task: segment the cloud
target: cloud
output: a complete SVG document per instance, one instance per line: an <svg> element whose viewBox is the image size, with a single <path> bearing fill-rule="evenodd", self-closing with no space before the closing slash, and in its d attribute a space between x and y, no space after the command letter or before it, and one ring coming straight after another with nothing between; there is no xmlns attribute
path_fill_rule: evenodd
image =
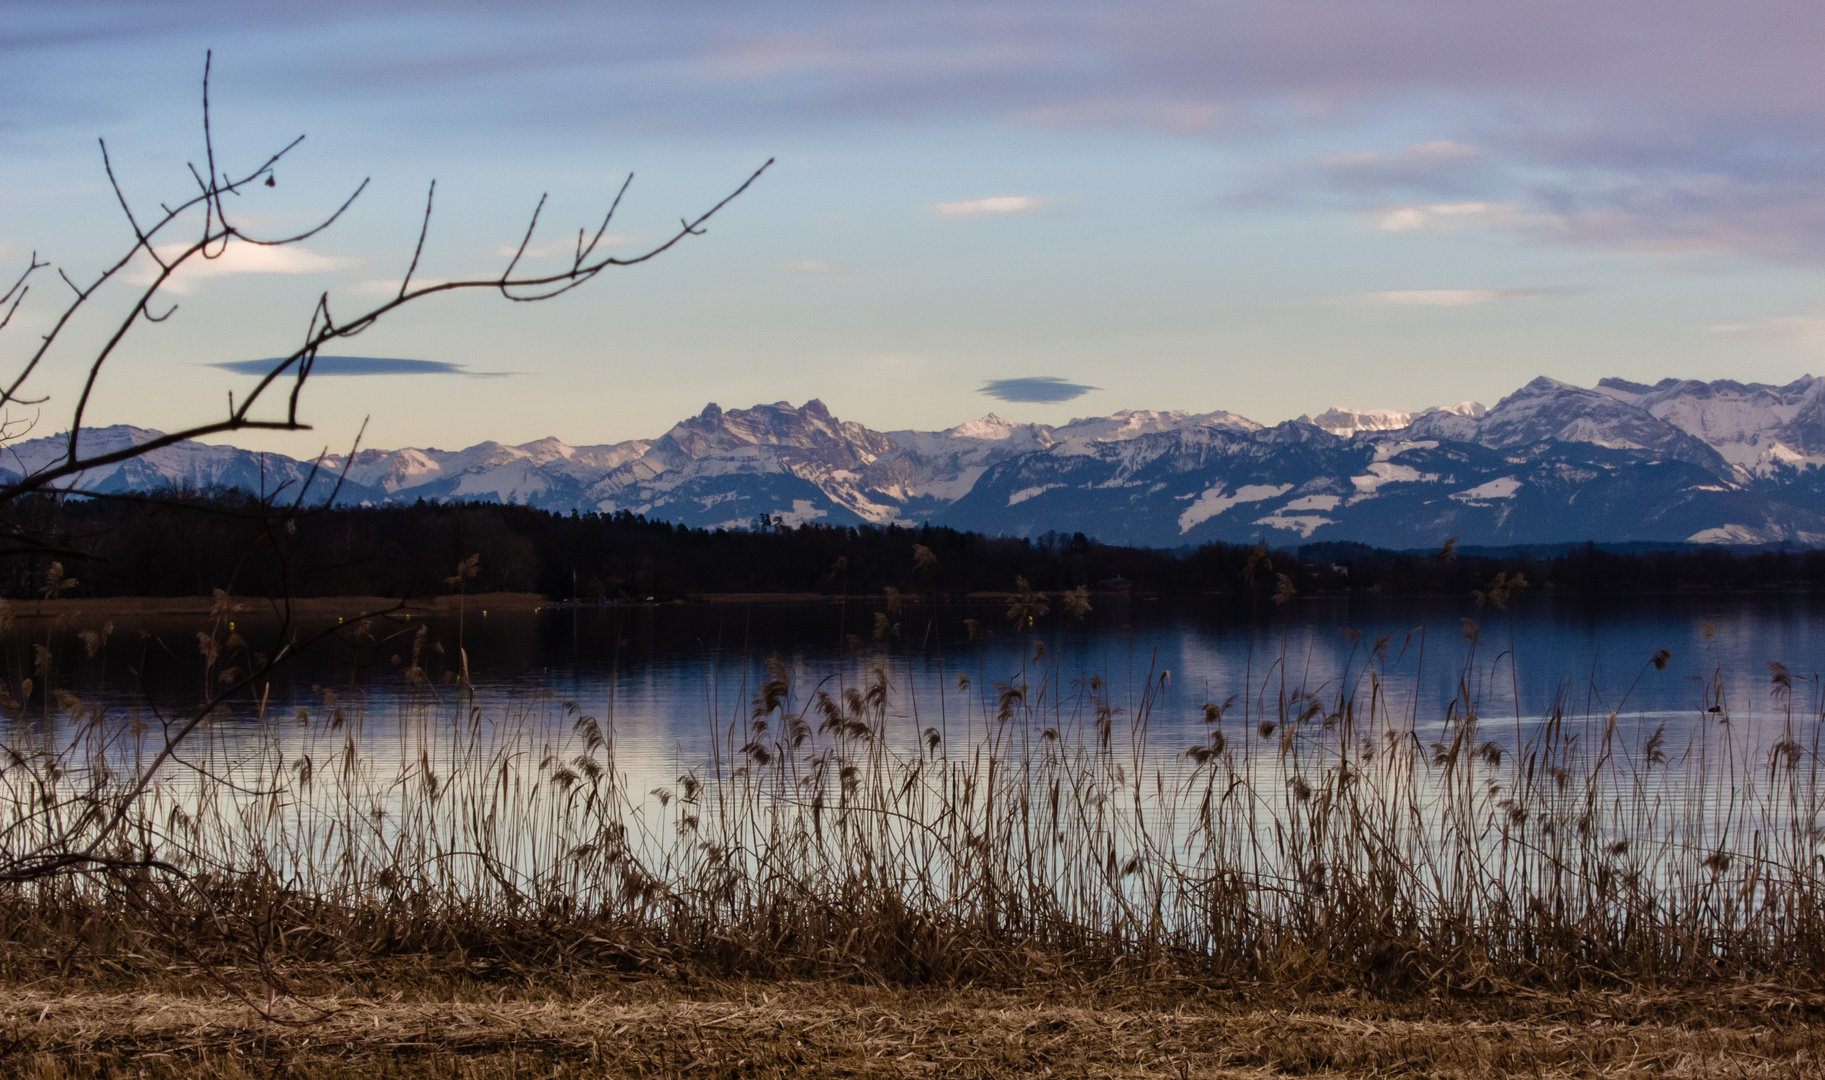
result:
<svg viewBox="0 0 1825 1080"><path fill-rule="evenodd" d="M1733 252L1777 260L1825 263L1825 110L1816 45L1825 38L1825 5L1794 0L1486 0L1313 0L1222 4L1182 0L1130 6L1083 0L941 0L921 5L845 5L812 0L743 5L657 2L427 5L418 0L324 0L320 4L247 6L234 25L249 45L229 70L250 95L394 109L403 102L438 101L431 123L479 137L528 131L767 137L855 122L906 127L1005 118L1029 125L1168 131L1257 153L1277 139L1303 148L1298 185L1284 197L1417 208L1471 199L1521 206L1526 216L1493 224L1537 240L1589 248ZM203 41L219 23L211 0L163 0L154 6L70 0L19 4L0 82L20 125L62 125L81 107L63 85L92 86L103 101L147 47ZM1398 149L1359 149L1374 133L1414 129L1418 117L1429 139Z"/></svg>
<svg viewBox="0 0 1825 1080"><path fill-rule="evenodd" d="M1380 231L1394 233L1426 231L1435 232L1457 231L1468 227L1507 224L1515 222L1520 216L1512 205L1475 201L1423 205L1384 206L1367 210L1374 218L1374 227Z"/></svg>
<svg viewBox="0 0 1825 1080"><path fill-rule="evenodd" d="M1412 190L1442 194L1462 189L1485 156L1481 148L1461 142L1441 139L1414 144L1394 152L1367 150L1319 156L1315 163L1319 181L1328 187L1347 192L1366 191Z"/></svg>
<svg viewBox="0 0 1825 1080"><path fill-rule="evenodd" d="M1777 262L1816 265L1825 262L1825 203L1816 193L1825 186L1825 154L1816 168L1769 165L1766 174L1752 175L1757 167L1742 163L1739 176L1715 169L1700 173L1703 163L1630 165L1593 161L1532 185L1508 201L1474 200L1384 204L1358 208L1376 231L1391 233L1450 233L1475 228L1508 230L1533 241L1579 248L1667 255L1737 255Z"/></svg>
<svg viewBox="0 0 1825 1080"><path fill-rule="evenodd" d="M1754 323L1714 325L1706 328L1712 333L1758 337L1787 344L1811 348L1825 348L1825 316L1797 316L1777 318Z"/></svg>
<svg viewBox="0 0 1825 1080"><path fill-rule="evenodd" d="M1054 376L1041 376L994 380L987 383L977 391L1003 401L1029 403L1057 403L1072 400L1090 391L1100 388L1084 384L1076 384Z"/></svg>
<svg viewBox="0 0 1825 1080"><path fill-rule="evenodd" d="M1352 294L1341 299L1367 301L1402 307L1455 307L1479 305L1507 301L1537 299L1555 295L1559 290L1535 288L1498 288L1494 289L1454 289L1392 290Z"/></svg>
<svg viewBox="0 0 1825 1080"><path fill-rule="evenodd" d="M1537 188L1532 197L1539 210L1526 216L1524 227L1539 238L1567 245L1675 255L1742 255L1777 262L1817 265L1825 261L1825 202L1818 193L1825 185L1825 154L1814 165L1736 162L1735 173L1693 162L1686 166L1652 166L1631 176L1624 168L1592 164L1586 176L1569 177Z"/></svg>
<svg viewBox="0 0 1825 1080"><path fill-rule="evenodd" d="M1321 156L1317 162L1322 166L1340 169L1356 169L1389 164L1425 168L1439 168L1478 158L1482 153L1480 148L1464 143L1442 139L1416 143L1390 154L1371 150Z"/></svg>
<svg viewBox="0 0 1825 1080"><path fill-rule="evenodd" d="M1355 150L1258 168L1252 180L1227 201L1233 206L1347 207L1368 218L1371 229L1391 233L1449 233L1475 228L1506 230L1530 241L1586 249L1673 255L1737 255L1787 263L1825 263L1825 201L1817 197L1825 178L1825 117L1822 111L1816 132L1786 143L1774 138L1749 146L1738 131L1720 129L1696 119L1630 131L1584 124L1547 131L1522 125L1489 134L1477 144L1447 138L1416 143L1395 151Z"/></svg>
<svg viewBox="0 0 1825 1080"><path fill-rule="evenodd" d="M184 261L162 287L167 292L182 294L192 293L200 282L209 278L248 274L309 274L333 272L356 264L357 259L323 255L297 244L270 246L231 241L215 257L206 258L199 253ZM158 278L159 268L141 253L130 266L125 276L130 284L149 285ZM169 244L156 247L159 257L168 264L182 254L189 245Z"/></svg>
<svg viewBox="0 0 1825 1080"><path fill-rule="evenodd" d="M465 366L449 362L401 358L383 358L319 355L312 366L311 376L410 375L454 374L485 378L502 377L511 373L470 371ZM283 362L281 358L221 362L209 366L243 375L264 375Z"/></svg>
<svg viewBox="0 0 1825 1080"><path fill-rule="evenodd" d="M1407 155L1414 160L1439 163L1460 161L1480 156L1481 150L1477 147L1449 140L1433 140L1412 145L1407 150Z"/></svg>
<svg viewBox="0 0 1825 1080"><path fill-rule="evenodd" d="M992 197L942 202L934 204L931 208L938 216L948 218L960 218L990 215L1004 215L1028 213L1044 208L1047 200L1036 196L996 196Z"/></svg>

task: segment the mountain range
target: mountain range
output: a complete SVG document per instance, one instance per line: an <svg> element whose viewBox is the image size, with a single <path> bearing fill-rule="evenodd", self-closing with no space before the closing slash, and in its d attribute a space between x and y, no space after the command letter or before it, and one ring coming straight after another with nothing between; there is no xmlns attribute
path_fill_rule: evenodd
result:
<svg viewBox="0 0 1825 1080"><path fill-rule="evenodd" d="M1013 423L991 414L944 431L878 431L834 417L819 400L725 410L713 404L656 438L577 448L551 438L516 446L487 442L461 450L367 450L314 463L224 446L182 442L77 478L70 488L103 493L222 488L265 491L308 485L308 499L381 505L425 499L520 503L563 512L632 513L698 527L742 528L768 524L939 524L993 534L1083 533L1107 542L1173 548L1211 541L1357 541L1386 548L1429 547L1453 535L1465 544L1672 542L1812 545L1825 539L1825 380L1807 376L1786 385L1666 379L1651 385L1606 378L1590 389L1539 377L1488 408L1471 402L1414 413L1340 408L1270 426L1227 412L1131 411L1055 425ZM64 435L0 447L0 475L24 475L60 457ZM149 441L156 432L117 425L84 432L85 453Z"/></svg>

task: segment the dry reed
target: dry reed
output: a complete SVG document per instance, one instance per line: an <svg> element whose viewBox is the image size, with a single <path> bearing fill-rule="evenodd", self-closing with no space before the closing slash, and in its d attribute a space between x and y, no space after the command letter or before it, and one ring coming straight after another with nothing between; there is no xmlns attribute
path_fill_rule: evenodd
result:
<svg viewBox="0 0 1825 1080"><path fill-rule="evenodd" d="M1772 670L1786 725L1769 739L1738 730L1720 704L1677 746L1613 713L1488 722L1479 713L1493 669L1473 648L1442 716L1427 716L1390 682L1387 641L1361 644L1346 676L1313 690L1290 684L1274 656L1250 673L1241 700L1205 705L1203 739L1167 752L1151 729L1168 676L1150 673L1130 707L1116 708L1101 677L1072 672L1034 646L1014 679L985 688L962 680L939 716L902 694L866 649L831 682L811 684L773 660L743 716L719 725L709 759L656 788L631 783L617 759L614 725L542 693L495 703L425 677L420 632L394 715L369 716L361 698L324 691L316 708L252 727L214 723L144 793L132 793L144 730L65 699L63 720L12 744L0 773L0 832L10 853L100 841L93 864L13 882L0 891L0 977L196 970L250 1001L283 993L300 971L375 971L404 957L437 972L541 982L615 970L687 977L832 978L890 985L1153 982L1479 996L1522 988L1563 992L1731 981L1813 986L1825 956L1818 710L1784 667Z"/></svg>

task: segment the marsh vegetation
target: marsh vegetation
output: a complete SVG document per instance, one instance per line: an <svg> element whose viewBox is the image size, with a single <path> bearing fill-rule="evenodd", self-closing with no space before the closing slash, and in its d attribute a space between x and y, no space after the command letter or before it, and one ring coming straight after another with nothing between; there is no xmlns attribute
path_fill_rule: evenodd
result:
<svg viewBox="0 0 1825 1080"><path fill-rule="evenodd" d="M1449 701L1404 692L1391 659L1422 641L1360 638L1342 677L1302 686L1270 624L1238 686L1202 707L1202 736L1182 746L1183 726L1154 727L1169 672L1143 674L1136 695L1115 698L1101 673L1069 669L1039 634L1023 638L1019 668L987 684L963 662L938 700L918 698L872 638L829 671L806 676L771 660L741 715L716 719L709 753L652 787L618 761L614 719L534 687L515 696L476 696L460 647L446 653L422 623L388 628L402 662L379 676L405 684L372 716L365 696L320 686L314 706L283 712L257 696L222 708L151 773L148 758L165 747L157 710L91 708L61 688L16 687L4 769L10 973L177 959L282 986L290 964L363 964L405 954L483 970L555 971L577 966L751 977L837 977L898 984L1004 983L1137 972L1208 981L1450 994L1771 978L1807 981L1825 955L1822 926L1818 684L1771 665L1774 718L1738 724L1720 687L1703 689L1710 711L1676 728L1630 720L1628 702L1581 712L1568 688L1546 716L1488 715L1513 659L1498 631L1467 621L1447 629L1472 640ZM253 649L225 613L199 639L204 680L238 678ZM1010 633L1086 597L1016 596ZM875 631L890 641L910 610L880 612ZM230 722L237 709L265 710L261 724ZM1640 658L1642 679L1667 663L1660 654Z"/></svg>
<svg viewBox="0 0 1825 1080"><path fill-rule="evenodd" d="M400 1001L546 1002L549 1011L601 993L657 1024L702 1023L681 1001L758 994L799 1001L790 1023L849 1001L943 989L953 1003L983 995L1026 1008L1176 1010L1186 1000L1229 1000L1236 1031L1279 1025L1260 1010L1303 1001L1338 1015L1513 1018L1534 1050L1623 1064L1580 1042L1573 1051L1527 1026L1546 1005L1671 1023L1658 1039L1690 1056L1680 1018L1721 989L1802 1025L1825 1004L1815 984L1825 953L1819 682L1769 664L1766 707L1739 708L1718 673L1693 691L1701 706L1674 723L1640 713L1637 685L1669 675L1664 651L1643 656L1617 701L1565 684L1544 714L1522 713L1508 607L1522 594L1512 577L1486 583L1463 616L1436 617L1405 635L1351 636L1341 669L1310 678L1290 642L1294 585L1260 563L1259 605L1243 662L1186 724L1171 672L1147 657L1119 687L1056 643L1101 597L1019 586L989 619L970 619L946 639L926 627L949 609L893 590L848 612L846 646L823 666L769 657L733 712L705 709L703 752L655 778L652 758L629 762L613 699L583 704L532 678L511 691L476 679L460 628L446 644L423 619L377 618L339 628L343 638L398 657L284 706L254 687L182 734L156 702L91 704L57 684L49 646L34 646L38 685L8 681L0 982L94 993L203 990L293 1042L317 1026ZM224 595L186 657L116 659L123 673L169 662L195 672L203 694L265 660L247 615ZM815 1038L710 1051L788 1071L837 1061ZM180 1058L253 1069L252 1042L195 1043L153 1030L121 1054L182 1044ZM1390 1067L1403 1056L1364 1034L1309 1053L1309 1065ZM1284 1047L1247 1056L1226 1041L1186 1057L1147 1051L1151 1069L1287 1060ZM604 1033L578 1018L547 1049L587 1072ZM463 1036L448 1033L415 1049L426 1069L472 1037L511 1057L527 1045L473 1031ZM1433 1064L1473 1075L1495 1062L1445 1038ZM1446 697L1421 692L1427 650L1452 665ZM88 630L66 640L103 662L123 641ZM1001 1023L972 1013L945 1045L962 1046ZM989 634L1000 644L996 676L968 651ZM40 1028L21 1046L106 1037ZM1059 1040L1054 1060L1109 1051ZM616 1053L665 1052L632 1036ZM45 634L22 619L9 634Z"/></svg>

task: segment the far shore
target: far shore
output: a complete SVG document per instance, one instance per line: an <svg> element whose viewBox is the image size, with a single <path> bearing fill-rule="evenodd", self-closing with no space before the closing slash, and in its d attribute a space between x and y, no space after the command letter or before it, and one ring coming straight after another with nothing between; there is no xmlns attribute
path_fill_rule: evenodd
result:
<svg viewBox="0 0 1825 1080"><path fill-rule="evenodd" d="M334 616L346 619L392 614L432 615L455 614L465 603L469 610L532 611L555 607L648 606L655 601L600 602L553 599L535 593L495 592L400 599L372 596L292 598L289 603L295 616ZM65 597L51 600L34 598L6 600L14 619L68 619L82 617L139 617L208 615L217 601L208 596L130 597ZM878 593L839 595L802 591L798 592L737 592L692 594L687 601L669 600L657 603L752 604L865 603L882 599ZM246 616L277 615L282 602L271 597L229 597L232 613ZM967 593L968 602L1007 602L1020 595L1012 592L981 591ZM1127 590L1091 590L1091 596L1130 595ZM927 603L928 598L906 594L901 601L912 606ZM1061 594L1055 590L1035 593L1048 600L1056 600Z"/></svg>
<svg viewBox="0 0 1825 1080"><path fill-rule="evenodd" d="M526 611L554 605L554 601L534 593L481 593L463 597L452 595L404 599L368 596L292 598L289 603L294 614L302 616L335 616L347 619L387 614L455 614L462 605L473 611L488 610ZM215 597L187 596L179 597L110 597L8 600L12 617L19 619L63 619L83 617L133 617L209 615L217 602ZM228 597L231 613L244 616L277 615L282 609L282 601L266 597Z"/></svg>

